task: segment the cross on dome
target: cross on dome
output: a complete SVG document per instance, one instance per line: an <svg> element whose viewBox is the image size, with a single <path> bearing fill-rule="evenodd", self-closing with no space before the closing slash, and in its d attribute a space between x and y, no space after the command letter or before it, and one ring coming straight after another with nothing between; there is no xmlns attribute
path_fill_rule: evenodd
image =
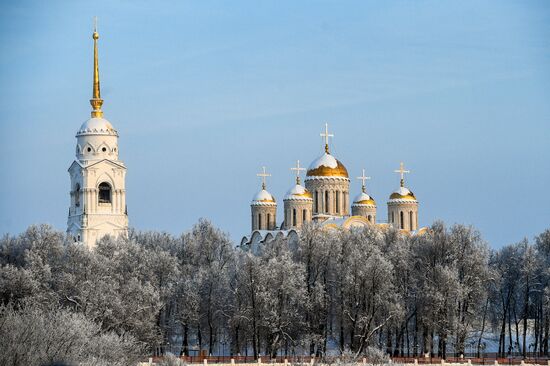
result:
<svg viewBox="0 0 550 366"><path fill-rule="evenodd" d="M362 192L366 193L366 180L368 180L372 178L370 177L365 176L365 169L362 169L362 176L356 178L362 181Z"/></svg>
<svg viewBox="0 0 550 366"><path fill-rule="evenodd" d="M262 168L262 172L257 174L257 176L262 178L262 189L265 190L266 188L266 177L271 177L271 174L268 174L264 165Z"/></svg>
<svg viewBox="0 0 550 366"><path fill-rule="evenodd" d="M405 170L404 167L404 163L402 162L401 161L399 170L394 170L395 173L400 173L401 178L400 182L400 186L403 187L404 187L404 174L406 173L410 173L410 170Z"/></svg>
<svg viewBox="0 0 550 366"><path fill-rule="evenodd" d="M325 123L325 132L320 134L321 137L324 137L325 141L325 152L328 153L329 153L329 137L334 137L334 134L329 134L328 127L328 123Z"/></svg>
<svg viewBox="0 0 550 366"><path fill-rule="evenodd" d="M306 169L301 167L300 166L300 162L301 161L297 160L296 165L297 166L289 169L292 171L296 171L296 184L299 185L300 185L300 172L302 171L306 171Z"/></svg>

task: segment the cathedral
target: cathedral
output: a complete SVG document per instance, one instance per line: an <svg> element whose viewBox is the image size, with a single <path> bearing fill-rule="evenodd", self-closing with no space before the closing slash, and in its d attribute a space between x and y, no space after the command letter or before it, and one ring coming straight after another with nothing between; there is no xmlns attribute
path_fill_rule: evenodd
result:
<svg viewBox="0 0 550 366"><path fill-rule="evenodd" d="M389 197L387 202L388 212L387 222L377 221L377 203L367 192L365 183L368 178L363 169L361 192L350 203L350 179L346 167L330 153L329 140L333 135L328 132L328 123L321 135L325 140L325 152L312 162L307 170L300 166L299 160L293 170L296 174L296 181L283 198L283 217L278 226L276 198L267 190L266 179L269 175L264 167L258 176L262 178L262 188L253 198L251 204L251 234L241 239L241 246L268 242L277 237L297 237L300 229L305 223L316 222L328 229L340 227L347 228L371 225L384 229L391 226L407 234L422 233L426 228L418 229L418 202L412 191L405 186L404 174L409 172L401 165L397 172L401 174L400 186ZM68 169L70 177L70 202L67 226L67 234L76 242L81 242L92 250L99 239L106 235L114 237L126 236L128 232L128 221L125 184L126 168L123 162L119 160L118 133L103 114L100 87L98 59L98 43L99 35L94 28L93 37L93 85L91 118L84 122L77 131L76 158ZM307 171L303 186L300 177L302 171Z"/></svg>
<svg viewBox="0 0 550 366"><path fill-rule="evenodd" d="M70 205L68 215L67 232L74 241L84 243L88 248L93 249L97 241L105 235L110 235L116 237L120 235L127 235L128 225L125 184L126 167L119 158L118 141L118 134L110 122L104 118L101 108L103 103L100 93L100 89L97 42L100 34L94 29L93 36L94 48L93 93L90 102L92 108L91 117L81 125L76 134L77 141L75 154L76 158L68 169L70 177Z"/></svg>
<svg viewBox="0 0 550 366"><path fill-rule="evenodd" d="M418 229L418 201L412 191L405 186L404 174L411 172L404 169L403 162L395 172L400 174L400 187L391 193L387 202L388 213L387 222L377 222L377 203L367 192L365 182L370 178L365 176L365 170L359 179L362 183L361 191L350 204L350 179L346 167L330 153L329 138L334 136L328 132L328 124L325 124L325 130L321 135L325 140L325 152L312 162L307 170L301 167L299 161L291 170L296 173L296 181L283 198L283 217L281 225L277 226L277 203L275 197L267 191L266 178L270 176L265 168L257 175L262 178L262 188L253 198L251 204L251 234L242 238L240 246L252 246L270 241L278 237L297 237L300 229L305 223L316 222L328 229L340 227L347 228L371 225L384 229L391 226L406 234L415 234L425 232L425 228ZM300 173L306 171L304 185L301 184Z"/></svg>

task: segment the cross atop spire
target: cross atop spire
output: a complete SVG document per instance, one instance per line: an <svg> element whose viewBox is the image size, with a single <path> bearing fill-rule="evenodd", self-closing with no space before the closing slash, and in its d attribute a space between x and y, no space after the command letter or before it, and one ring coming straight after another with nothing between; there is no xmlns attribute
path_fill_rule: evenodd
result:
<svg viewBox="0 0 550 366"><path fill-rule="evenodd" d="M99 67L98 66L98 51L97 40L99 39L99 35L97 31L97 17L94 17L94 30L93 34L94 46L94 61L93 84L93 95L90 103L93 109L91 113L92 118L99 118L103 117L103 113L101 109L103 102L100 95Z"/></svg>
<svg viewBox="0 0 550 366"><path fill-rule="evenodd" d="M400 186L403 187L404 187L404 174L406 173L410 173L410 171L404 169L404 164L402 161L400 164L400 169L398 170L396 170L393 172L400 173L401 178L400 182Z"/></svg>
<svg viewBox="0 0 550 366"><path fill-rule="evenodd" d="M298 185L302 184L300 182L300 173L301 171L305 171L306 169L300 166L300 162L301 161L297 160L296 165L297 166L289 169L296 172L296 184Z"/></svg>
<svg viewBox="0 0 550 366"><path fill-rule="evenodd" d="M329 151L329 137L334 137L334 134L329 134L328 127L328 123L325 123L325 132L320 134L321 137L324 137L325 141L325 151L328 155Z"/></svg>
<svg viewBox="0 0 550 366"><path fill-rule="evenodd" d="M362 169L362 176L356 178L362 181L362 192L365 193L366 193L366 184L365 186L366 180L368 180L372 178L370 177L365 176L365 169Z"/></svg>
<svg viewBox="0 0 550 366"><path fill-rule="evenodd" d="M265 190L266 188L266 177L270 177L272 175L267 173L266 168L264 165L262 168L262 172L257 174L257 176L262 178L262 189Z"/></svg>

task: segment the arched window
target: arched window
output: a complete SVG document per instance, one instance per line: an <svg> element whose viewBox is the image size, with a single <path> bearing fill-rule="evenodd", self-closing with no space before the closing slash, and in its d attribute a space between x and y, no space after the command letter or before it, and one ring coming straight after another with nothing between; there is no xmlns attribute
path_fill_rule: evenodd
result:
<svg viewBox="0 0 550 366"><path fill-rule="evenodd" d="M303 223L307 221L307 210L305 209L303 209L303 221L302 221Z"/></svg>
<svg viewBox="0 0 550 366"><path fill-rule="evenodd" d="M111 203L111 187L108 183L104 182L99 185L98 190L99 188L98 202L101 203Z"/></svg>
<svg viewBox="0 0 550 366"><path fill-rule="evenodd" d="M325 212L328 213L329 213L329 192L327 191L325 191Z"/></svg>
<svg viewBox="0 0 550 366"><path fill-rule="evenodd" d="M297 224L297 212L295 208L292 211L292 226L296 226Z"/></svg>
<svg viewBox="0 0 550 366"><path fill-rule="evenodd" d="M367 218L369 222L372 222L372 216L370 215L369 214Z"/></svg>
<svg viewBox="0 0 550 366"><path fill-rule="evenodd" d="M403 229L404 229L404 216L403 211L400 211L400 228Z"/></svg>
<svg viewBox="0 0 550 366"><path fill-rule="evenodd" d="M74 197L75 201L75 206L78 207L80 206L80 186L78 182L75 187Z"/></svg>
<svg viewBox="0 0 550 366"><path fill-rule="evenodd" d="M409 214L410 230L413 230L414 229L413 220L413 212L411 211L410 210Z"/></svg>
<svg viewBox="0 0 550 366"><path fill-rule="evenodd" d="M266 228L269 230L270 228L271 216L272 215L268 213L267 216Z"/></svg>
<svg viewBox="0 0 550 366"><path fill-rule="evenodd" d="M262 215L260 214L258 214L258 229L261 230L262 230Z"/></svg>
<svg viewBox="0 0 550 366"><path fill-rule="evenodd" d="M391 222L394 223L394 212L391 212Z"/></svg>
<svg viewBox="0 0 550 366"><path fill-rule="evenodd" d="M340 211L340 191L336 191L335 193L336 197L335 196L336 212L339 213Z"/></svg>

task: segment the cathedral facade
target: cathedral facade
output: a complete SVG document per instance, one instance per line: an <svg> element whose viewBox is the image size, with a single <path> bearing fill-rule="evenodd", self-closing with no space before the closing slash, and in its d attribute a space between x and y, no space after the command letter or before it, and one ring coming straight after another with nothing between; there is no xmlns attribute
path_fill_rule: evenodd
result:
<svg viewBox="0 0 550 366"><path fill-rule="evenodd" d="M253 198L251 204L251 235L243 237L241 245L265 242L277 237L297 236L305 223L316 222L327 228L346 228L374 225L382 229L391 226L405 233L418 233L425 229L418 229L418 202L412 191L405 186L404 174L410 172L405 170L402 163L398 172L401 176L400 187L392 192L387 202L388 213L387 222L379 222L376 201L367 192L365 182L368 178L363 170L361 191L354 199L350 199L350 178L346 167L330 153L328 125L324 125L326 130L320 135L325 138L324 153L312 162L307 170L298 164L292 169L296 174L296 180L283 198L283 219L277 220L277 200L267 189L266 178L270 176L265 169L257 175L263 179L262 188ZM70 177L70 202L67 225L67 233L76 242L81 242L92 250L99 239L106 235L116 237L128 234L128 218L126 204L126 167L119 158L118 133L104 115L102 109L103 101L100 92L98 57L98 34L95 29L93 33L94 50L93 93L90 102L92 107L91 118L83 123L77 132L76 157L68 170ZM301 179L301 171L307 171L303 185Z"/></svg>
<svg viewBox="0 0 550 366"><path fill-rule="evenodd" d="M94 48L93 93L90 103L92 107L91 118L83 123L76 134L76 158L68 169L70 177L70 204L68 216L67 232L76 242L80 242L92 249L100 238L106 235L114 236L127 235L128 223L125 182L126 168L123 162L119 160L118 139L118 133L109 121L105 119L101 108L103 103L100 93L97 40L99 36L95 29L93 34Z"/></svg>
<svg viewBox="0 0 550 366"><path fill-rule="evenodd" d="M251 204L251 234L241 239L241 245L253 245L279 237L297 236L301 227L307 222L316 222L327 228L344 227L342 228L360 227L370 225L383 229L391 226L407 234L415 234L425 229L418 229L418 201L412 191L405 186L404 174L408 172L401 162L400 169L395 171L401 175L400 186L391 193L387 202L388 214L387 221L381 222L377 218L377 203L367 192L365 182L368 178L363 170L362 176L357 178L362 181L361 191L350 203L350 179L346 167L330 153L329 138L328 125L325 125L325 130L321 135L325 140L325 152L312 162L307 170L301 167L298 160L296 167L290 169L296 172L296 183L288 191L283 199L283 218L277 226L277 203L275 198L267 189L266 178L270 176L264 166L262 172L257 175L263 179L262 188L253 198ZM303 186L300 177L301 171L307 171Z"/></svg>

